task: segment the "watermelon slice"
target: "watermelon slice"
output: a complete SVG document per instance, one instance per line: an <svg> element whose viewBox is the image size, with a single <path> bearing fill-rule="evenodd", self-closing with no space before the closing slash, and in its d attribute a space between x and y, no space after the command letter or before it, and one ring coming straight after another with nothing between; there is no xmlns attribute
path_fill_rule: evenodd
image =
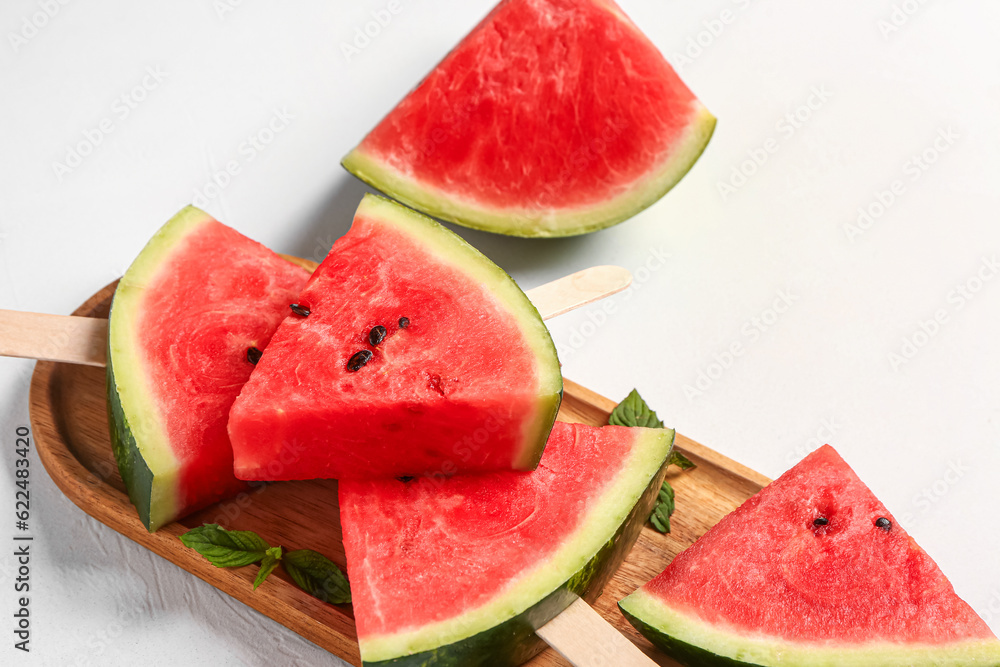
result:
<svg viewBox="0 0 1000 667"><path fill-rule="evenodd" d="M911 538L832 447L824 445L739 507L673 560L664 572L619 603L624 614L647 638L686 665L880 665L1000 665L1000 644L987 626L955 592L936 564Z"/></svg>
<svg viewBox="0 0 1000 667"><path fill-rule="evenodd" d="M252 376L232 408L229 425L237 477L248 480L387 477L435 473L446 476L461 471L535 468L561 401L562 378L553 343L534 306L508 275L452 232L432 220L388 200L368 194L361 203L350 231L337 241L299 298L300 314L290 315L277 331Z"/></svg>
<svg viewBox="0 0 1000 667"><path fill-rule="evenodd" d="M432 215L473 228L519 236L562 236L586 233L621 222L657 201L680 180L702 153L714 129L715 119L688 89L652 43L612 0L504 0L342 161L345 167L359 178L403 202Z"/></svg>
<svg viewBox="0 0 1000 667"><path fill-rule="evenodd" d="M544 647L534 632L581 596L593 600L627 554L650 512L663 479L673 440L672 430L609 426L600 428L556 422L539 468L533 472L502 472L437 479L352 481L340 483L341 520L361 656L365 665L423 666L427 665L502 666L520 664Z"/></svg>
<svg viewBox="0 0 1000 667"><path fill-rule="evenodd" d="M110 428L115 457L130 498L150 532L177 518L239 492L246 485L233 475L233 456L226 430L228 411L254 366L248 359L248 348L263 348L308 279L310 273L193 207L185 208L161 228L140 253L118 284L110 314L107 382Z"/></svg>

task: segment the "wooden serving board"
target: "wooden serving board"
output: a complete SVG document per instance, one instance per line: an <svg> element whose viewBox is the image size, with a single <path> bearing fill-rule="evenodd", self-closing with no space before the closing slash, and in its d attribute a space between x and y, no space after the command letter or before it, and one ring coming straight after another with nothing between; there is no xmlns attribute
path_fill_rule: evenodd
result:
<svg viewBox="0 0 1000 667"><path fill-rule="evenodd" d="M336 481L279 482L216 505L151 534L144 528L128 499L111 450L106 412L105 375L103 368L40 361L34 371L30 393L30 416L39 457L56 484L76 505L101 522L349 662L360 665L351 605L334 606L321 602L298 589L279 568L256 592L251 587L257 568L219 569L177 539L184 531L210 521L229 529L254 530L270 543L291 549L310 548L323 553L342 567L346 564L340 528ZM647 525L628 558L593 605L607 619L661 665L676 664L657 651L629 625L617 609L616 602L660 572L675 555L769 481L766 477L678 434L675 445L698 466L685 472L672 468L668 476L677 493L671 535L662 535ZM614 402L568 380L559 419L595 425L605 424ZM106 318L116 283L112 283L90 298L73 315ZM533 667L563 666L569 664L550 648L528 663Z"/></svg>

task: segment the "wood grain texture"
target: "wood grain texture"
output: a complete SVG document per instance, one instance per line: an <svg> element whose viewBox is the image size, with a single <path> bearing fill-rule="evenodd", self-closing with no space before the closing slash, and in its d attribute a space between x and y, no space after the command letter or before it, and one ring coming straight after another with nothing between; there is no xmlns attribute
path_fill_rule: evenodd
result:
<svg viewBox="0 0 1000 667"><path fill-rule="evenodd" d="M102 368L39 361L31 382L30 415L40 459L57 486L81 509L108 526L351 663L360 664L351 606L326 605L296 588L280 569L254 593L251 584L257 568L217 569L194 551L183 546L177 536L204 522L216 522L229 529L254 530L270 543L293 549L309 547L327 555L341 567L345 565L335 481L287 482L271 484L211 507L151 534L146 531L128 500L111 451L106 412L105 374ZM768 482L767 478L678 434L675 445L698 465L688 472L672 468L667 477L676 488L676 509L670 535L661 535L647 525L627 559L592 606L659 665L675 664L656 650L630 626L617 609L616 602L660 572L675 555ZM615 402L568 380L559 416L561 420L604 425ZM82 317L106 318L115 284L110 284L91 298L73 314ZM567 666L566 660L550 649L528 663L533 667Z"/></svg>

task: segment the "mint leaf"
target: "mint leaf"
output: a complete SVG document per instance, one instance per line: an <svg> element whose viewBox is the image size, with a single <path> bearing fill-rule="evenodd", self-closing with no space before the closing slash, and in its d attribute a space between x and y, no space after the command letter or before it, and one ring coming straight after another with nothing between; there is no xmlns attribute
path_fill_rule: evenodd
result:
<svg viewBox="0 0 1000 667"><path fill-rule="evenodd" d="M647 427L652 428L664 428L664 424L650 408L634 388L630 393L612 412L609 418L609 424L613 425ZM668 465L676 465L684 470L696 467L688 458L676 450L672 450Z"/></svg>
<svg viewBox="0 0 1000 667"><path fill-rule="evenodd" d="M351 594L347 577L334 563L321 554L311 550L304 549L285 553L282 561L284 568L300 588L322 601L334 604L345 604L351 602Z"/></svg>
<svg viewBox="0 0 1000 667"><path fill-rule="evenodd" d="M253 531L228 531L215 524L205 524L180 536L181 541L187 546L196 550L217 567L240 567L262 561L253 585L255 591L281 563L298 586L320 600L335 604L351 603L350 587L346 576L331 560L313 550L299 550L282 553L282 547L272 547Z"/></svg>
<svg viewBox="0 0 1000 667"><path fill-rule="evenodd" d="M261 537L250 531L228 531L215 524L207 524L195 528L180 536L180 540L188 547L193 548L217 567L236 567L248 565L262 560L270 547Z"/></svg>
<svg viewBox="0 0 1000 667"><path fill-rule="evenodd" d="M676 465L683 470L691 469L697 466L692 462L685 456L675 449L673 449L668 461L668 465Z"/></svg>
<svg viewBox="0 0 1000 667"><path fill-rule="evenodd" d="M609 418L609 424L634 427L663 428L664 424L650 408L634 388L629 394L612 412ZM662 533L670 533L670 518L675 509L675 493L669 482L664 481L659 492L656 504L649 518L655 529ZM666 465L676 465L685 471L696 466L689 459L673 448Z"/></svg>
<svg viewBox="0 0 1000 667"><path fill-rule="evenodd" d="M661 533L669 533L671 529L670 526L670 517L673 513L675 509L674 492L669 482L664 481L658 496L657 504L650 516L650 520L653 526Z"/></svg>
<svg viewBox="0 0 1000 667"><path fill-rule="evenodd" d="M256 578L253 584L253 589L256 590L273 571L279 563L282 557L282 548L280 546L267 549Z"/></svg>
<svg viewBox="0 0 1000 667"><path fill-rule="evenodd" d="M650 408L634 388L630 393L611 413L608 423L612 425L635 427L663 428L664 424Z"/></svg>

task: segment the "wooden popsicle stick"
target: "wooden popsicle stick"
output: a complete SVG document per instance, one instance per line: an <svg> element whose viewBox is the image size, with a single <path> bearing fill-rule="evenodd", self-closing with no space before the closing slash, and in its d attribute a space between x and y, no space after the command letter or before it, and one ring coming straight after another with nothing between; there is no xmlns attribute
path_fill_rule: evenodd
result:
<svg viewBox="0 0 1000 667"><path fill-rule="evenodd" d="M610 265L588 268L529 290L526 293L539 312L543 320L552 318L624 290L632 283L632 275L626 268Z"/></svg>
<svg viewBox="0 0 1000 667"><path fill-rule="evenodd" d="M106 352L108 324L106 319L55 315L5 310L0 310L0 356L37 359L102 367L106 365ZM583 270L535 288L526 293L538 310L543 319L548 319L622 291L631 284L631 274L624 268L613 266L599 266Z"/></svg>
<svg viewBox="0 0 1000 667"><path fill-rule="evenodd" d="M582 599L577 599L574 603L548 623L535 631L540 637L575 667L656 667L656 663L643 653L639 648L623 635Z"/></svg>
<svg viewBox="0 0 1000 667"><path fill-rule="evenodd" d="M102 367L106 365L106 352L108 325L108 319L55 315L7 310L0 310L0 356L29 358Z"/></svg>

